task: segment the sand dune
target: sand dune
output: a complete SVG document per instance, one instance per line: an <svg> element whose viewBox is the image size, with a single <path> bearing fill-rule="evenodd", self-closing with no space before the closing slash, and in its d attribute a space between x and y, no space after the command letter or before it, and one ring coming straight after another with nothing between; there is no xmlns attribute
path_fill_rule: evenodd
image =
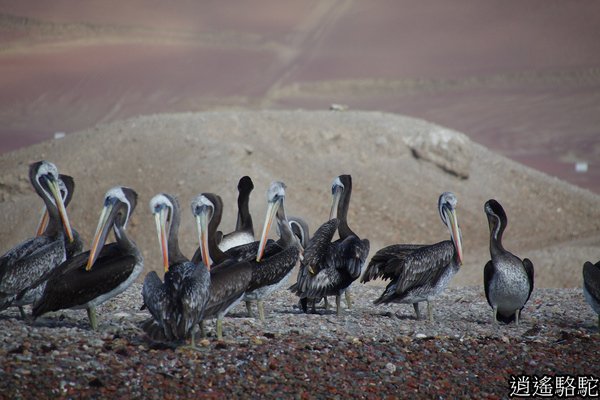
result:
<svg viewBox="0 0 600 400"><path fill-rule="evenodd" d="M159 252L148 202L154 194L164 191L178 195L185 211L179 239L184 253L191 255L196 246L195 225L186 210L193 196L201 192L215 192L223 197L225 206L222 230L229 231L235 224L236 183L240 176L247 174L253 178L256 188L251 198L251 210L258 230L262 226L265 210L265 191L272 180L283 180L288 186L287 210L289 214L306 217L313 232L326 219L330 202L330 183L337 174L352 173L354 186L348 221L359 235L370 239L372 252L388 244L430 242L448 239L448 235L437 214L437 198L442 191L453 190L459 198L458 213L464 241L465 265L453 281L454 285L480 285L482 278L482 268L488 258L488 229L482 203L494 197L504 205L510 221L504 238L506 248L519 255L531 258L536 268L536 286L541 287L572 287L581 285L581 268L584 261L600 258L600 197L504 158L471 141L464 135L422 120L391 114L363 112L248 111L150 115L101 125L70 135L63 139L46 142L0 156L0 168L3 172L0 188L0 254L33 234L42 203L30 186L27 176L27 164L40 159L52 160L62 172L74 176L77 187L69 212L72 223L87 243L93 234L106 190L115 185L127 185L139 192L139 203L129 226L130 233L144 253L146 270L160 270Z"/></svg>

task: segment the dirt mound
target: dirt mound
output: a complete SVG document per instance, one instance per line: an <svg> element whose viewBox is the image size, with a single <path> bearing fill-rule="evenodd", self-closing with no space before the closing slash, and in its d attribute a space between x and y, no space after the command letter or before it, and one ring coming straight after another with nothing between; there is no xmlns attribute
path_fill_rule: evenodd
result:
<svg viewBox="0 0 600 400"><path fill-rule="evenodd" d="M600 255L600 197L506 159L467 139L464 135L421 120L397 115L369 112L251 111L152 115L106 124L0 156L0 254L33 234L42 203L28 183L26 166L33 161L46 159L56 163L60 171L75 177L76 191L69 212L72 223L88 244L96 225L105 191L116 184L130 186L140 194L139 203L129 226L130 234L144 252L146 270L161 270L159 252L148 202L154 194L163 191L179 196L184 212L180 234L180 244L185 254L191 255L197 245L194 223L187 209L192 197L201 192L214 192L222 195L225 206L222 229L227 232L235 225L237 182L241 175L251 175L256 187L251 199L251 210L257 229L262 226L265 210L265 191L272 180L283 180L288 186L286 204L289 215L305 216L313 232L327 217L330 203L330 185L336 174L352 173L354 189L349 214L349 223L358 234L371 240L372 255L379 248L392 243L433 243L450 237L439 219L436 205L439 193L453 190L459 198L458 213L463 236L465 264L453 281L453 285L481 284L483 266L489 257L487 221L482 207L486 200L494 198L502 203L510 221L505 236L505 247L518 255L531 258L536 268L536 287L560 287L581 286L581 265L586 259L597 261Z"/></svg>

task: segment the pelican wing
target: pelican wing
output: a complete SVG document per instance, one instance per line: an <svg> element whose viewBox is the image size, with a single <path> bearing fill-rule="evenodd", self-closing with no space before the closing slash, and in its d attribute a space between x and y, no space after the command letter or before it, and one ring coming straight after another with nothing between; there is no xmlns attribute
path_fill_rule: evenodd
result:
<svg viewBox="0 0 600 400"><path fill-rule="evenodd" d="M379 250L371 259L361 280L363 283L380 278L384 280L395 279L401 274L404 267L404 260L416 250L427 246L428 245L414 244L397 244L385 247Z"/></svg>
<svg viewBox="0 0 600 400"><path fill-rule="evenodd" d="M368 255L370 247L370 242L366 239L362 240L353 234L344 239L337 241L330 247L330 251L328 252L326 265L347 272L353 280L357 279L360 275L364 264Z"/></svg>
<svg viewBox="0 0 600 400"><path fill-rule="evenodd" d="M527 274L530 287L529 290L528 296L526 302L528 301L530 297L534 287L534 267L531 261L527 258L523 259L523 265Z"/></svg>
<svg viewBox="0 0 600 400"><path fill-rule="evenodd" d="M25 248L11 250L11 257L6 257L0 270L0 297L11 295L17 295L22 291L29 288L43 276L64 261L65 257L65 251L64 242L60 240L49 241L41 237L31 242L27 242Z"/></svg>
<svg viewBox="0 0 600 400"><path fill-rule="evenodd" d="M248 291L256 290L261 287L268 286L278 283L297 265L300 257L300 252L298 248L294 246L292 246L271 257L263 259L263 261L255 264L253 269L251 282L248 287Z"/></svg>
<svg viewBox="0 0 600 400"><path fill-rule="evenodd" d="M33 315L38 316L46 312L75 307L83 305L115 289L130 277L137 263L135 256L128 254L123 255L116 243L104 246L92 269L87 272L85 268L89 257L89 252L82 253L66 261L58 269L57 273L50 276L42 297L34 307Z"/></svg>
<svg viewBox="0 0 600 400"><path fill-rule="evenodd" d="M426 285L430 285L435 282L443 275L448 264L452 262L455 256L455 248L451 241L444 241L433 245L414 250L410 255L405 258L397 279L396 294L401 297L409 290Z"/></svg>
<svg viewBox="0 0 600 400"><path fill-rule="evenodd" d="M210 273L211 279L208 302L205 309L204 315L204 319L216 317L219 313L223 312L236 301L241 298L247 289L252 277L252 265L248 262L238 262L234 260L229 260L219 265L212 268Z"/></svg>
<svg viewBox="0 0 600 400"><path fill-rule="evenodd" d="M339 223L339 219L331 219L320 226L315 233L304 250L303 257L302 268L308 268L311 274L315 275L322 269L324 268L323 264L328 253L334 235L338 227Z"/></svg>
<svg viewBox="0 0 600 400"><path fill-rule="evenodd" d="M495 272L495 268L491 260L489 260L486 264L484 268L484 285L485 295L489 305L493 307L490 300L489 295L489 284L493 278L493 276Z"/></svg>
<svg viewBox="0 0 600 400"><path fill-rule="evenodd" d="M168 301L166 287L160 279L155 271L151 271L145 277L142 290L142 295L144 304L158 325L164 330L164 324L167 317L167 303Z"/></svg>

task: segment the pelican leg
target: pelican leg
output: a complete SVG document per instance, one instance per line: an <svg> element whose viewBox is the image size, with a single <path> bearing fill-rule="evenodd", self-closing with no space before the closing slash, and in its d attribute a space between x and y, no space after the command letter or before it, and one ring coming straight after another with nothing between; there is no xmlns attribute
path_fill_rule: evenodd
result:
<svg viewBox="0 0 600 400"><path fill-rule="evenodd" d="M341 314L341 297L340 295L336 295L336 314L339 315Z"/></svg>
<svg viewBox="0 0 600 400"><path fill-rule="evenodd" d="M497 306L494 306L492 309L492 323L493 325L497 325Z"/></svg>
<svg viewBox="0 0 600 400"><path fill-rule="evenodd" d="M27 316L25 310L23 306L18 306L18 308L20 312L21 318L23 319L27 319Z"/></svg>
<svg viewBox="0 0 600 400"><path fill-rule="evenodd" d="M429 322L433 322L433 308L432 304L428 299L427 303L428 315Z"/></svg>
<svg viewBox="0 0 600 400"><path fill-rule="evenodd" d="M250 301L246 301L246 307L248 315L248 317L253 317L252 306L252 302Z"/></svg>
<svg viewBox="0 0 600 400"><path fill-rule="evenodd" d="M264 305L264 304L263 300L257 300L257 304L259 316L259 319L263 322L265 322Z"/></svg>
<svg viewBox="0 0 600 400"><path fill-rule="evenodd" d="M520 311L521 310L516 310L515 313L515 325L517 326L519 325Z"/></svg>
<svg viewBox="0 0 600 400"><path fill-rule="evenodd" d="M311 313L316 314L317 310L316 312L316 306L317 300L313 298L312 300L311 298L312 305L311 309ZM308 302L308 299L307 300Z"/></svg>
<svg viewBox="0 0 600 400"><path fill-rule="evenodd" d="M199 323L200 330L201 336L202 338L206 338L206 332L204 322L204 320L201 320Z"/></svg>
<svg viewBox="0 0 600 400"><path fill-rule="evenodd" d="M350 291L348 288L345 292L345 299L348 310L352 308L352 301Z"/></svg>
<svg viewBox="0 0 600 400"><path fill-rule="evenodd" d="M328 310L329 306L328 299L326 295L324 298L324 309L327 310ZM315 301L316 303L316 298Z"/></svg>
<svg viewBox="0 0 600 400"><path fill-rule="evenodd" d="M216 326L217 339L220 340L222 340L222 318L220 315L217 319Z"/></svg>
<svg viewBox="0 0 600 400"><path fill-rule="evenodd" d="M97 319L96 314L95 307L89 307L85 310L87 310L87 313L91 328L95 331L96 329L97 331Z"/></svg>
<svg viewBox="0 0 600 400"><path fill-rule="evenodd" d="M413 305L416 315L416 319L419 320L421 319L421 315L419 307L419 303L418 302L414 302Z"/></svg>

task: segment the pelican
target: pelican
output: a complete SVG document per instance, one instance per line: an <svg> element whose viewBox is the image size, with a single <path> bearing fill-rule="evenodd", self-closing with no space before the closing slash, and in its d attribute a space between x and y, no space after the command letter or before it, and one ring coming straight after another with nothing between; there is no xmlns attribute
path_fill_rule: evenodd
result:
<svg viewBox="0 0 600 400"><path fill-rule="evenodd" d="M253 242L255 241L252 217L249 211L249 200L250 194L254 188L251 178L247 176L243 176L239 181L238 186L238 197L237 201L238 207L238 213L235 231L224 235L219 243L219 247L223 252L233 247Z"/></svg>
<svg viewBox="0 0 600 400"><path fill-rule="evenodd" d="M180 221L180 207L178 201L172 196L166 193L162 193L153 197L150 202L150 209L155 218L162 255L165 274L163 284L154 270L148 273L144 281L142 292L144 303L168 340L184 340L191 336L191 347L195 349L195 330L202 318L209 296L210 274L206 265L197 265L189 261L182 253L178 244L178 232Z"/></svg>
<svg viewBox="0 0 600 400"><path fill-rule="evenodd" d="M598 316L598 327L600 330L600 261L595 264L590 262L586 262L583 267L583 283L584 281L583 290L584 296L587 302Z"/></svg>
<svg viewBox="0 0 600 400"><path fill-rule="evenodd" d="M19 293L12 305L18 307L23 318L26 317L23 307L34 303L40 299L44 291L47 279L47 275L43 275L38 281L34 283L28 288ZM75 186L73 178L71 176L60 174L58 183L62 200L66 209L71 201ZM36 230L36 236L42 236L48 227L49 219L49 213L44 205L42 216ZM66 246L66 260L81 252L82 244L81 240L77 240L72 244ZM77 232L73 230L75 237L78 237Z"/></svg>
<svg viewBox="0 0 600 400"><path fill-rule="evenodd" d="M306 312L308 299L313 299L313 311L315 300L332 295L336 295L336 313L341 314L340 295L346 291L348 307L350 307L350 298L346 290L360 275L370 247L369 241L365 239L361 240L349 227L347 221L347 215L352 189L351 175L341 175L336 177L332 185L333 201L329 221L325 222L314 234L304 252L304 257L299 270L297 282L289 288L300 297L303 310ZM337 230L340 238L332 243L333 236Z"/></svg>
<svg viewBox="0 0 600 400"><path fill-rule="evenodd" d="M262 233L256 255L256 261L253 265L253 271L252 280L244 297L250 315L249 301L257 301L260 321L265 321L264 310L264 298L287 283L294 267L298 264L302 250L302 246L294 234L286 216L284 205L286 185L282 182L276 181L271 184L267 193L268 206ZM281 236L275 244L279 249L271 248L265 259L265 251L267 244L267 238L274 218L277 219L278 230ZM294 224L299 223L294 219Z"/></svg>
<svg viewBox="0 0 600 400"><path fill-rule="evenodd" d="M37 286L46 275L66 259L68 255L78 252L81 248L81 242L76 232L72 230L69 221L60 191L59 174L55 165L47 161L40 161L29 165L29 178L35 190L45 203L49 215L47 226L41 235L28 239L10 250L0 258L0 310L5 309L11 305L18 295ZM25 311L21 310L22 316Z"/></svg>
<svg viewBox="0 0 600 400"><path fill-rule="evenodd" d="M217 318L216 330L218 340L222 339L222 321L227 312L241 300L252 279L252 266L249 262L238 261L229 257L218 248L216 240L216 232L222 216L222 201L220 197L211 193L203 193L194 198L191 205L193 214L196 220L198 230L200 247L200 254L202 261L210 270L210 288L203 320L211 318ZM204 334L203 324L201 328Z"/></svg>
<svg viewBox="0 0 600 400"><path fill-rule="evenodd" d="M392 302L406 304L412 303L418 320L421 318L418 303L427 301L429 321L433 322L433 314L431 301L445 289L451 279L458 271L463 261L461 232L459 227L455 208L457 203L456 196L450 192L443 192L439 198L438 209L442 222L446 225L450 233L451 239L430 245L397 244L380 249L372 258L361 280L364 283L375 278L391 279L383 294L373 304L388 303Z"/></svg>
<svg viewBox="0 0 600 400"><path fill-rule="evenodd" d="M127 235L126 226L137 203L137 193L131 188L116 186L107 191L104 199L104 203L90 250L65 261L49 275L42 297L34 304L32 314L35 319L47 312L65 309L86 309L92 331L97 329L96 307L123 292L136 280L143 268L143 258L135 243ZM106 244L106 240L112 227L116 239L114 243Z"/></svg>
<svg viewBox="0 0 600 400"><path fill-rule="evenodd" d="M290 216L288 219L289 225L294 235L295 235L303 249L307 247L310 240L310 235L309 228L307 222L303 218L294 216Z"/></svg>
<svg viewBox="0 0 600 400"><path fill-rule="evenodd" d="M484 266L484 287L487 300L493 311L493 321L494 325L498 320L507 323L514 321L518 325L520 313L530 296L534 286L534 267L530 260L526 258L522 260L505 249L502 244L502 237L507 224L507 216L502 206L496 200L492 199L485 202L484 209L488 220L490 232L490 250L491 260Z"/></svg>

